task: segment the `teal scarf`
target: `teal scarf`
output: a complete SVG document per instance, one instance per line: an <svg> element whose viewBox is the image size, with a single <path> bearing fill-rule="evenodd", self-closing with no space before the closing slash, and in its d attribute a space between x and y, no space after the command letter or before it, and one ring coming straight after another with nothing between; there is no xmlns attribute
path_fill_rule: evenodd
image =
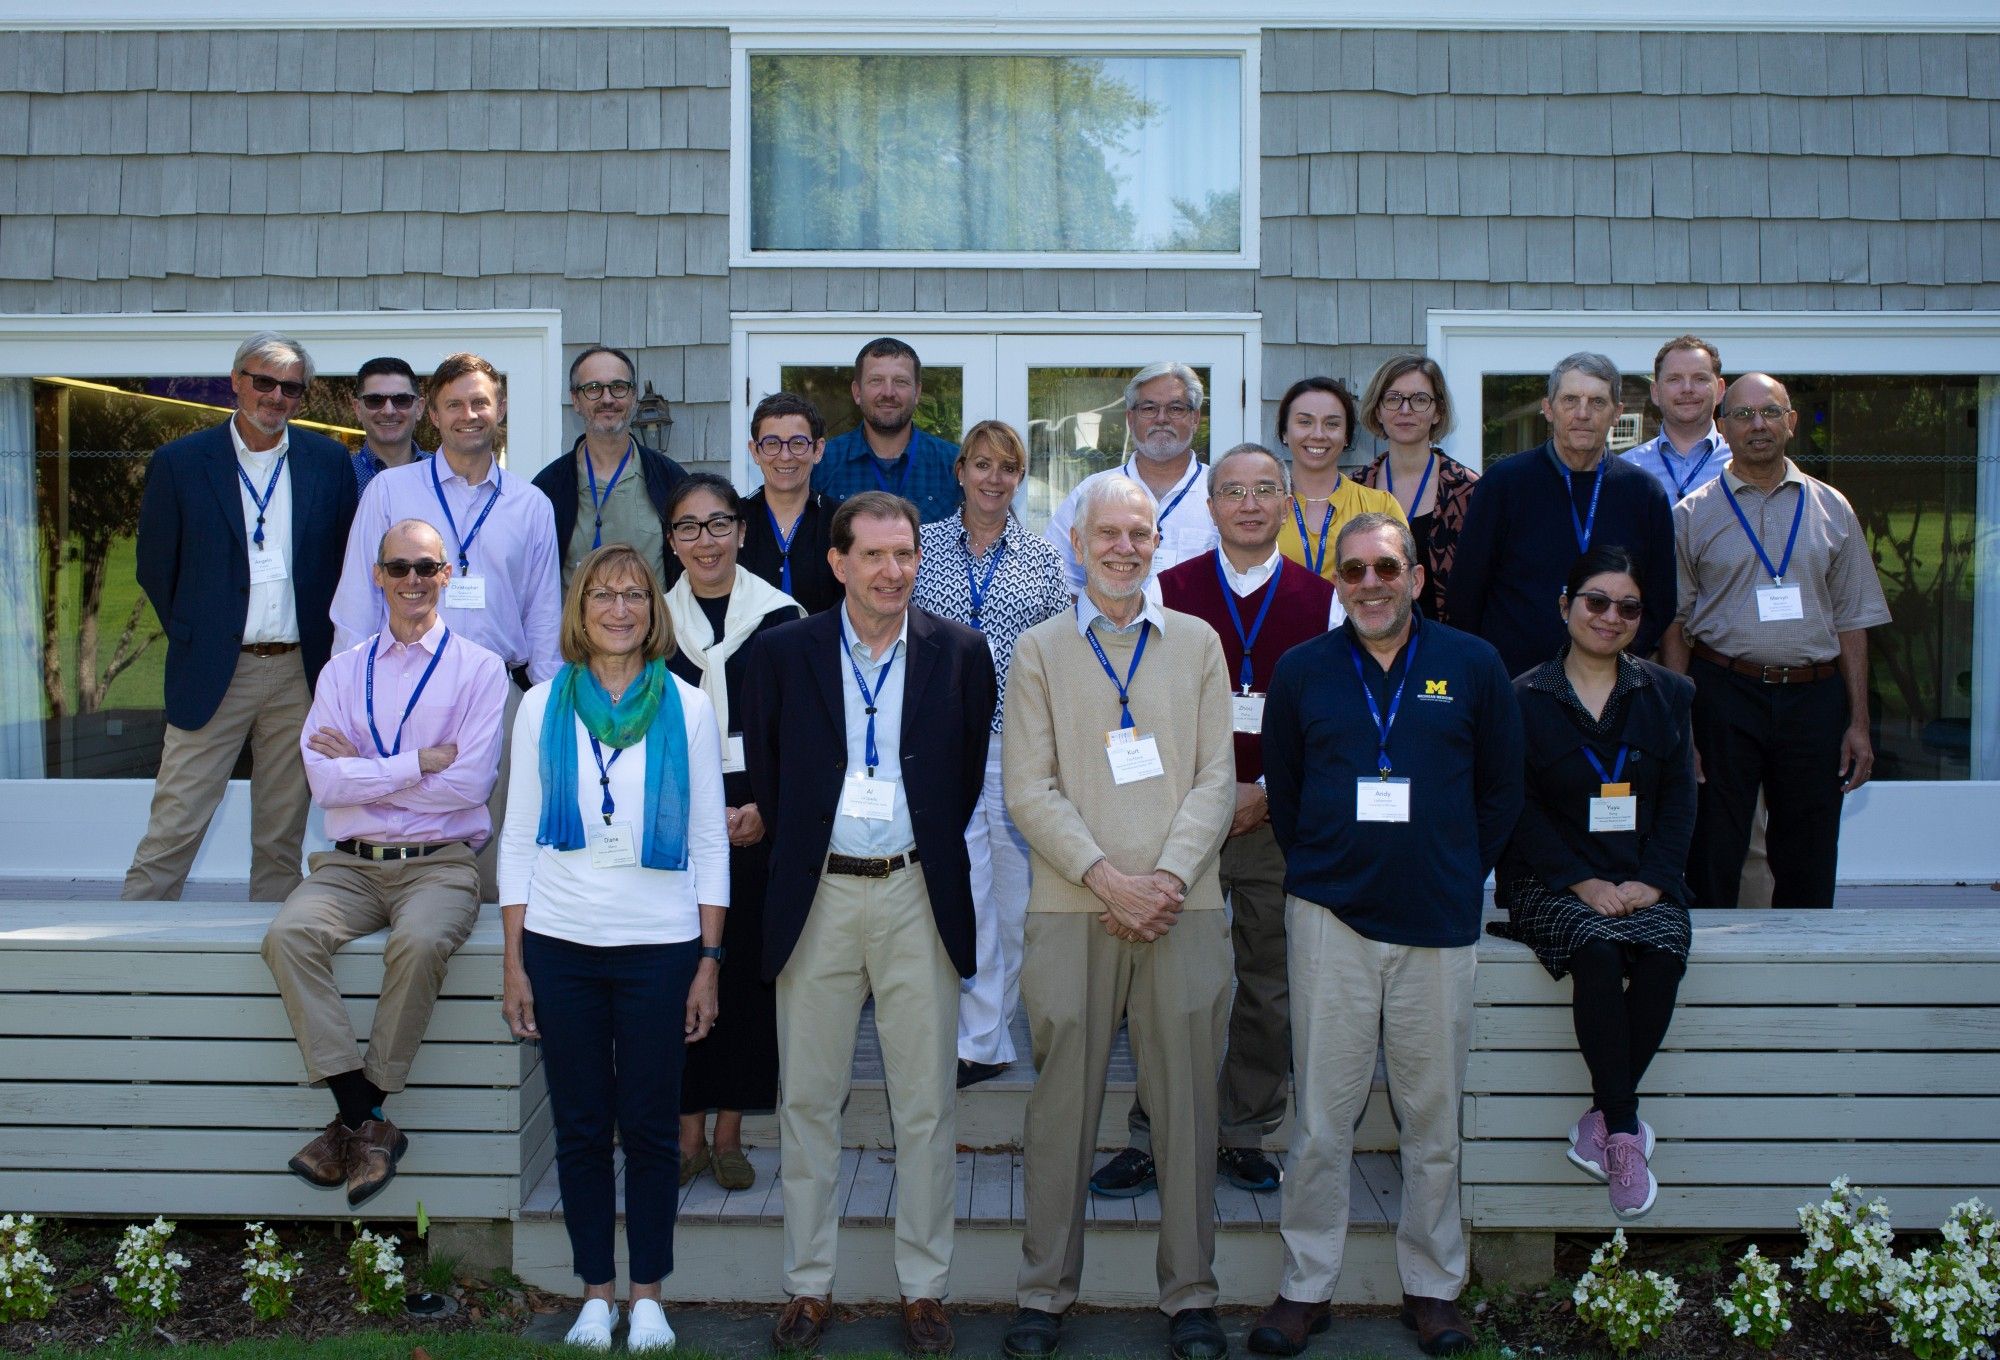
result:
<svg viewBox="0 0 2000 1360"><path fill-rule="evenodd" d="M587 843L579 797L577 721L604 746L622 750L647 740L642 864L648 868L682 870L688 866L689 760L686 730L675 683L661 660L652 661L616 706L586 665L567 664L554 676L542 725L539 759L543 798L536 843L564 851L584 849Z"/></svg>

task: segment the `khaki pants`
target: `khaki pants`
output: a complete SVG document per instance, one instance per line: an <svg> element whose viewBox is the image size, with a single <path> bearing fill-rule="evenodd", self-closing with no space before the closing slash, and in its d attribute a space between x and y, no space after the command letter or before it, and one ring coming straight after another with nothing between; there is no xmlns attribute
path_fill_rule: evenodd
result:
<svg viewBox="0 0 2000 1360"><path fill-rule="evenodd" d="M780 1117L786 1290L795 1295L830 1295L833 1283L840 1209L834 1199L841 1156L840 1119L849 1090L860 1011L872 992L897 1155L895 1261L903 1296L942 1299L947 1286L954 1235L956 1064L959 980L936 929L921 865L878 879L824 873L801 936L775 984L781 1074Z"/></svg>
<svg viewBox="0 0 2000 1360"><path fill-rule="evenodd" d="M1121 1018L1126 1020L1137 1068L1140 1100L1152 1116L1152 1139L1161 1203L1157 1272L1162 1312L1215 1305L1218 1294L1213 1265L1216 1081L1227 1015L1231 964L1223 911L1198 910L1186 912L1168 934L1149 944L1124 942L1108 935L1092 913L1029 912L1022 980L1038 1074L1024 1117L1026 1216L1017 1298L1021 1307L1062 1314L1076 1301L1082 1267L1084 1210L1112 1043Z"/></svg>
<svg viewBox="0 0 2000 1360"><path fill-rule="evenodd" d="M250 899L262 902L282 902L300 882L300 858L311 801L299 742L312 703L298 650L268 658L242 652L229 686L213 718L198 730L168 725L147 828L126 875L120 896L127 901L176 901L224 792L246 737L252 748Z"/></svg>
<svg viewBox="0 0 2000 1360"><path fill-rule="evenodd" d="M1354 1129L1370 1093L1379 1041L1385 1055L1394 1109L1399 1120L1403 1191L1396 1252L1403 1289L1412 1295L1454 1299L1467 1281L1467 1252L1459 1208L1460 1110L1473 1012L1475 947L1436 949L1385 944L1365 938L1315 903L1291 896L1287 901L1296 1118L1283 1194L1281 1234L1286 1252L1280 1294L1298 1302L1331 1300L1339 1276L1349 1218L1349 1184Z"/></svg>
<svg viewBox="0 0 2000 1360"><path fill-rule="evenodd" d="M479 902L498 903L497 855L509 787L514 723L524 693L510 677L506 687L501 730L497 778L487 804L491 831L485 845L477 852L476 863L479 880Z"/></svg>
<svg viewBox="0 0 2000 1360"><path fill-rule="evenodd" d="M287 899L263 938L262 954L278 985L311 1082L357 1069L384 1092L402 1091L453 954L468 937L478 913L477 873L471 848L457 844L420 859L378 862L334 850L311 856L311 874ZM346 1006L333 976L333 955L349 941L387 926L391 932L384 950L384 974L364 1062Z"/></svg>

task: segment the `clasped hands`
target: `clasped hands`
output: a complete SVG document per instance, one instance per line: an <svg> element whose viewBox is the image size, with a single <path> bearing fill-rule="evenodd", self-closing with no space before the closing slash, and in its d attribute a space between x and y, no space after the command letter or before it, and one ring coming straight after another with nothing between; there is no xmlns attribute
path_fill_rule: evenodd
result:
<svg viewBox="0 0 2000 1360"><path fill-rule="evenodd" d="M1174 874L1161 870L1139 875L1127 875L1103 859L1098 860L1083 876L1083 883L1107 908L1097 918L1109 935L1130 942L1152 942L1167 933L1177 921L1185 898L1185 885Z"/></svg>
<svg viewBox="0 0 2000 1360"><path fill-rule="evenodd" d="M1651 885L1634 880L1614 884L1600 878L1589 878L1571 885L1570 890L1576 897L1599 914L1610 917L1626 916L1661 901L1661 892Z"/></svg>

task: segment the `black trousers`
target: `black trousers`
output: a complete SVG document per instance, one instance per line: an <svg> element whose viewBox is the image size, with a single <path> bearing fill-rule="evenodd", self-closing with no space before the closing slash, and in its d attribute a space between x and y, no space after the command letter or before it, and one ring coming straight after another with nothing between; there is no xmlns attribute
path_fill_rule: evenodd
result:
<svg viewBox="0 0 2000 1360"><path fill-rule="evenodd" d="M1760 786L1768 809L1767 854L1774 881L1774 908L1830 908L1834 895L1841 807L1840 750L1850 713L1844 683L1839 676L1796 685L1767 684L1696 658L1689 671L1697 689L1693 705L1693 735L1704 773L1687 875L1695 907L1736 907Z"/></svg>
<svg viewBox="0 0 2000 1360"><path fill-rule="evenodd" d="M1637 1133L1637 1086L1669 1029L1685 964L1672 952L1599 939L1582 944L1568 959L1573 981L1573 1019L1580 1050L1591 1073L1594 1106L1603 1113L1609 1133Z"/></svg>

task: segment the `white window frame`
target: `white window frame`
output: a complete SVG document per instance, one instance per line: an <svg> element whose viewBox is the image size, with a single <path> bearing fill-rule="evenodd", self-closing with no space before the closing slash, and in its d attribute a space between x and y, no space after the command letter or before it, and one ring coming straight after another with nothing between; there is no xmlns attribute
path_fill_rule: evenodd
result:
<svg viewBox="0 0 2000 1360"><path fill-rule="evenodd" d="M733 31L731 36L730 261L731 268L802 267L887 267L1101 269L1107 268L1254 269L1259 265L1261 238L1260 148L1261 40L1259 29L1245 26L1202 34L1150 34L1136 41L1129 25L1101 25L1083 32L882 31L849 25L841 28ZM1240 246L1236 252L1092 252L852 250L830 251L752 250L751 241L750 164L751 128L749 62L752 55L820 55L841 52L888 53L961 57L1014 55L1233 56L1240 60L1241 145Z"/></svg>
<svg viewBox="0 0 2000 1360"><path fill-rule="evenodd" d="M1749 371L1793 373L1944 374L2000 377L2000 312L1496 312L1441 310L1429 313L1426 350L1443 370L1455 407L1455 431L1443 443L1448 452L1470 466L1480 467L1484 375L1546 371L1568 353L1588 349L1607 354L1623 372L1649 375L1658 345L1675 334L1694 333L1717 344L1729 376ZM2000 841L1991 831L2000 818L2000 779L1962 781L1873 781L1847 798L1843 812L1839 870L1842 881L1872 883L1956 883L2000 880ZM1975 743L1982 738L1979 714L1993 710L2000 677L2000 620L1987 621L2000 601L2000 554L1985 550L1980 563L1973 652ZM2000 526L2000 470L1982 466L1979 488L1982 532L1990 540ZM1993 425L2000 420L2000 381L1982 383L1982 457L1997 443Z"/></svg>

